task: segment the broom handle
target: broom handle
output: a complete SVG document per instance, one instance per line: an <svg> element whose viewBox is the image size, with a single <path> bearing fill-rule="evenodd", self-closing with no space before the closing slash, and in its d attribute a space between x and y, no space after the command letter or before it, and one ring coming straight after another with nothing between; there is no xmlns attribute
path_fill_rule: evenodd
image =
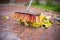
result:
<svg viewBox="0 0 60 40"><path fill-rule="evenodd" d="M30 0L29 4L26 10L28 12L33 1L34 0Z"/></svg>

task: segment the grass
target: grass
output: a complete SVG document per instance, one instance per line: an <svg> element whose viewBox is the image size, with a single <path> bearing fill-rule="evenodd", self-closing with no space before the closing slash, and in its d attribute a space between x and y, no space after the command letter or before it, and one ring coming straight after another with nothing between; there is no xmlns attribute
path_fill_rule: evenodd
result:
<svg viewBox="0 0 60 40"><path fill-rule="evenodd" d="M60 5L45 5L41 4L37 5L38 4L32 4L33 7L41 8L47 11L51 10L52 11L60 12Z"/></svg>

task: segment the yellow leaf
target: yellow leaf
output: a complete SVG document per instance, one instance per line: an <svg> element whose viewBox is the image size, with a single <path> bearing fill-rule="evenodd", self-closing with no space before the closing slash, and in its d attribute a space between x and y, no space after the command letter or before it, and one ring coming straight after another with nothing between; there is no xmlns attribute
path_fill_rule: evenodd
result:
<svg viewBox="0 0 60 40"><path fill-rule="evenodd" d="M43 14L41 14L40 17L40 21L42 21L44 19L45 15Z"/></svg>

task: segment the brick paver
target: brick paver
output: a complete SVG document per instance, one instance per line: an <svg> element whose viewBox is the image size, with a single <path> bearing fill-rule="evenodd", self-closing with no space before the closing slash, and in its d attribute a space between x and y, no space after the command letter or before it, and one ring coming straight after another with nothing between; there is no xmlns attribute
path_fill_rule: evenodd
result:
<svg viewBox="0 0 60 40"><path fill-rule="evenodd" d="M26 6L7 6L7 7L0 7L0 15L1 15L0 20L1 22L0 22L0 34L1 36L0 36L1 40L60 40L60 25L58 25L55 22L53 26L48 28L48 29L45 29L42 27L42 28L32 28L32 27L27 27L23 25L21 25L17 23L16 20L14 20L10 18L6 20L4 19L4 16L9 16L10 17L11 14L13 14L15 11L18 11L19 12L19 11L25 11L26 8ZM40 9L37 9L37 8L32 8L30 9L30 12L38 12L38 13L43 13L47 15L51 15L52 16L52 20L55 21L53 20L53 13L52 12L47 12ZM15 37L16 36L16 38ZM11 36L10 35L11 35ZM12 36L13 35L13 36ZM12 37L12 38L11 37ZM11 39L10 39L11 38Z"/></svg>

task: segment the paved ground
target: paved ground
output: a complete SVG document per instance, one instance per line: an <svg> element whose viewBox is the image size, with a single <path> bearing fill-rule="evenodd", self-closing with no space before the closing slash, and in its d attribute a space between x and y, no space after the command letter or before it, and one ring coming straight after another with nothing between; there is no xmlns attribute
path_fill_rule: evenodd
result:
<svg viewBox="0 0 60 40"><path fill-rule="evenodd" d="M53 16L53 13L52 15L53 12L47 12L40 9L35 8L31 8L30 11L31 12L36 12L43 13L47 15L51 15L52 17L51 19L54 23L53 26L48 28L49 29L44 29L43 27L41 28L37 28L27 27L23 25L18 24L16 21L16 20L10 18L6 20L5 18L4 20L4 16L9 16L15 12L16 11L25 11L26 7L22 6L6 6L8 7L4 6L6 7L0 6L0 40L60 40L60 25L57 25L54 21Z"/></svg>

